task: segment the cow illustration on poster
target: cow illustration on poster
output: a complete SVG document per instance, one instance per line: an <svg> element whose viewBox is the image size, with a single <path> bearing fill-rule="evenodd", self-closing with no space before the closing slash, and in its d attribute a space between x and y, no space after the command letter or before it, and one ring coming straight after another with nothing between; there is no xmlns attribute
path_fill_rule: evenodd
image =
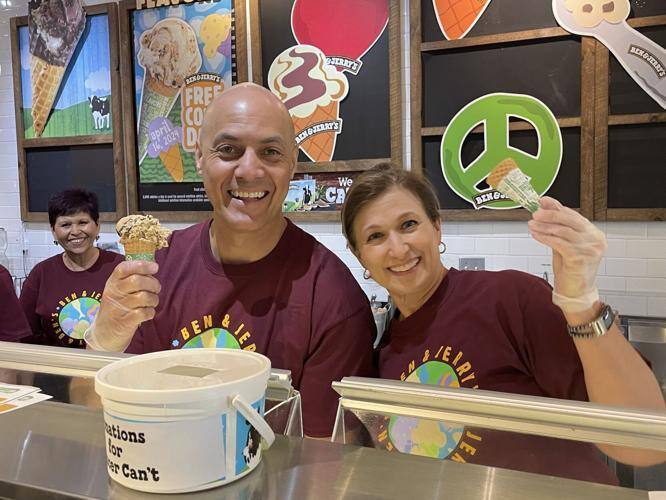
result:
<svg viewBox="0 0 666 500"><path fill-rule="evenodd" d="M94 128L97 130L104 128L108 129L109 127L110 106L109 97L101 98L96 95L94 95L88 98L94 123Z"/></svg>

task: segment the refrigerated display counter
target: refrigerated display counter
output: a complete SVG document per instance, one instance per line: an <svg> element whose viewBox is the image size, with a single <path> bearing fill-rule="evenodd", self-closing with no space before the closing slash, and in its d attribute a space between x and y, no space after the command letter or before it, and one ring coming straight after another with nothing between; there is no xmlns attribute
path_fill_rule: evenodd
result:
<svg viewBox="0 0 666 500"><path fill-rule="evenodd" d="M280 434L271 448L265 451L258 469L236 482L205 492L161 496L133 491L116 484L108 478L102 413L94 392L80 390L90 387L96 369L127 355L67 352L72 350L0 343L0 372L5 379L14 377L14 382L34 380L38 374L48 387L49 376L67 380L69 401L47 401L0 416L0 499L9 498L168 498L265 499L402 498L510 499L649 499L646 491L450 460L442 460L373 448L366 431L371 420L404 417L503 431L645 448L666 452L666 415L524 396L449 389L370 379L348 378L333 385L342 396L332 443L298 436L300 405L292 403L296 392L290 387L288 372L274 371L269 388L277 408L284 409L286 421L272 427Z"/></svg>

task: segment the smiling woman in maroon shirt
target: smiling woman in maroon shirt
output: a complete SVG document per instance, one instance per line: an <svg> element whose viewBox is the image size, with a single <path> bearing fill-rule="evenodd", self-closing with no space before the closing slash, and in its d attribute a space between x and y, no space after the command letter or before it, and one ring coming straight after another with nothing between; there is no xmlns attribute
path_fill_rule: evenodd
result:
<svg viewBox="0 0 666 500"><path fill-rule="evenodd" d="M383 163L358 177L348 195L343 211L343 227L349 246L373 279L388 290L398 308L378 352L380 377L451 387L463 387L661 410L666 408L657 380L614 323L604 335L586 338L568 335L567 325L580 326L594 321L603 309L594 286L597 267L605 249L605 236L583 216L546 197L528 225L534 238L552 248L555 279L555 294L542 279L517 271L486 272L446 269L439 258L444 249L437 198L431 185L421 177ZM374 432L377 443L392 450L601 482L617 482L592 445L408 419L389 418ZM661 455L647 451L598 446L616 460L643 466L663 460Z"/></svg>
<svg viewBox="0 0 666 500"><path fill-rule="evenodd" d="M97 195L82 189L70 189L54 195L49 202L49 220L55 243L63 248L64 252L39 263L31 271L22 288L20 302L33 332L24 342L69 347L84 347L83 334L96 316L106 281L117 264L123 261L122 255L102 250L93 245L100 231L98 222L99 216Z"/></svg>

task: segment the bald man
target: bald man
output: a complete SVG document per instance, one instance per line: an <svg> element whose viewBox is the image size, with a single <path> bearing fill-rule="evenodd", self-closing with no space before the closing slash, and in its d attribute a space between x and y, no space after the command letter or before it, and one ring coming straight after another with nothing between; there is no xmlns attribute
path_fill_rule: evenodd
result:
<svg viewBox="0 0 666 500"><path fill-rule="evenodd" d="M213 101L207 109L196 150L197 168L213 208L213 219L173 233L168 248L157 251L155 263L128 260L117 267L107 283L97 320L86 336L89 348L134 353L193 347L233 347L267 354L274 367L291 370L294 386L301 391L305 434L316 438L331 435L338 399L330 383L349 375L372 376L372 344L375 326L366 297L345 265L335 255L282 215L282 206L296 167L298 153L292 121L284 105L269 91L252 83L233 86Z"/></svg>

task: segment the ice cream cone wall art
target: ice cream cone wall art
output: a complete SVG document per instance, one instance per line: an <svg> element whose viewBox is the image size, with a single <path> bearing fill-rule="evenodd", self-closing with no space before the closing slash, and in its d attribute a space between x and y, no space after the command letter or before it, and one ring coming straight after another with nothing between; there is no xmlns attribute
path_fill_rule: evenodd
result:
<svg viewBox="0 0 666 500"><path fill-rule="evenodd" d="M439 27L443 35L449 40L455 40L465 37L481 17L492 0L432 0Z"/></svg>
<svg viewBox="0 0 666 500"><path fill-rule="evenodd" d="M132 16L133 25L136 126L136 151L140 185L162 185L157 197L191 196L180 188L168 188L166 184L200 182L195 166L194 151L205 108L214 97L233 84L235 76L233 56L233 0L221 0L217 2L195 3L133 11Z"/></svg>
<svg viewBox="0 0 666 500"><path fill-rule="evenodd" d="M362 64L361 58L373 47L386 28L389 17L389 0L296 0L292 6L291 23L294 38L298 44L315 46L325 54L329 64L333 64L339 71L346 71L355 75L360 71Z"/></svg>
<svg viewBox="0 0 666 500"><path fill-rule="evenodd" d="M268 82L270 90L283 101L291 115L296 133L296 141L302 151L314 162L325 162L333 159L337 137L342 131L342 120L339 115L340 102L347 96L349 88L346 76L334 66L327 63L325 54L316 47L308 45L296 45L285 50L273 61L268 74Z"/></svg>
<svg viewBox="0 0 666 500"><path fill-rule="evenodd" d="M24 133L25 138L46 137L63 137L112 133L111 116L111 82L108 14L103 13L87 16L79 0L56 0L48 1L36 0L29 3L28 26L21 26L18 31Z"/></svg>
<svg viewBox="0 0 666 500"><path fill-rule="evenodd" d="M35 137L41 136L62 81L65 71L85 27L85 19L86 15L80 0L33 0L29 5L30 73L32 100L31 113Z"/></svg>

